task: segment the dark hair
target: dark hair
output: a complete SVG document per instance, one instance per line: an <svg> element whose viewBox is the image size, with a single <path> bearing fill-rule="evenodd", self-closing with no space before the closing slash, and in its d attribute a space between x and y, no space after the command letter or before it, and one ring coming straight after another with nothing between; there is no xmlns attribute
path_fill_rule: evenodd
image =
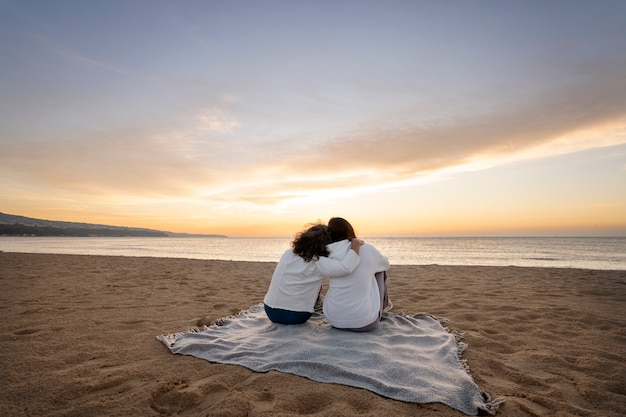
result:
<svg viewBox="0 0 626 417"><path fill-rule="evenodd" d="M330 243L330 237L327 226L322 224L316 224L297 234L291 244L294 253L303 258L307 263L314 259L316 260L321 256L328 256L329 252L326 245Z"/></svg>
<svg viewBox="0 0 626 417"><path fill-rule="evenodd" d="M338 217L334 217L329 220L328 225L328 232L329 232L331 241L335 242L347 239L352 239L356 238L355 232L351 224L346 220L342 218Z"/></svg>

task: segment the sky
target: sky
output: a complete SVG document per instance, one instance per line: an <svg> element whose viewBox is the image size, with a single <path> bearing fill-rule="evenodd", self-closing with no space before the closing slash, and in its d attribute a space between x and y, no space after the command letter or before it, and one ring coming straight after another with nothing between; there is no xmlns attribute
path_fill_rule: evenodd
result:
<svg viewBox="0 0 626 417"><path fill-rule="evenodd" d="M232 236L291 236L308 224L338 216L348 219L362 236L626 236L626 1L557 1L323 1L132 1L0 0L0 212L52 220L74 221L190 233L214 233Z"/></svg>

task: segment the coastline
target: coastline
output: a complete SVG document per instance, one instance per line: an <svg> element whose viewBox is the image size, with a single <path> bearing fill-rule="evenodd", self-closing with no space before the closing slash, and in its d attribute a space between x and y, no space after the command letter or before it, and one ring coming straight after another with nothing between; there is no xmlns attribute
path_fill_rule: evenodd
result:
<svg viewBox="0 0 626 417"><path fill-rule="evenodd" d="M278 372L257 373L238 366L208 363L198 359L170 354L155 336L202 326L262 301L276 262L254 262L111 256L39 254L0 252L1 309L0 347L0 414L18 416L95 415L128 416L157 416L179 414L216 416L333 415L417 415L460 416L464 415L441 404L410 404L384 398L370 392L345 386L318 383ZM463 333L468 347L463 356L477 385L494 397L505 397L497 416L569 415L616 416L626 415L626 316L626 270L594 270L562 268L479 266L392 265L389 274L389 289L395 312L426 312L448 319L447 328Z"/></svg>

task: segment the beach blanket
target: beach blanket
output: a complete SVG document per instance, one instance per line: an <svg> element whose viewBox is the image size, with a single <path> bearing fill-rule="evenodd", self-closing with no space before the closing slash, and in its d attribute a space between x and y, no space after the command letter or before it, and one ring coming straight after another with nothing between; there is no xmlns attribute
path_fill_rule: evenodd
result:
<svg viewBox="0 0 626 417"><path fill-rule="evenodd" d="M174 354L189 355L212 362L241 365L257 372L278 371L297 375L321 382L342 384L366 389L385 397L408 402L421 403L440 402L469 415L494 414L501 400L493 400L474 383L466 363L460 356L466 345L460 341L461 335L447 330L442 324L445 320L423 313L408 315L386 312L378 327L371 332L361 333L339 330L331 327L322 314L317 313L306 323L298 325L284 325L272 323L267 317L261 303L236 315L219 320L210 326L181 333L157 336Z"/></svg>

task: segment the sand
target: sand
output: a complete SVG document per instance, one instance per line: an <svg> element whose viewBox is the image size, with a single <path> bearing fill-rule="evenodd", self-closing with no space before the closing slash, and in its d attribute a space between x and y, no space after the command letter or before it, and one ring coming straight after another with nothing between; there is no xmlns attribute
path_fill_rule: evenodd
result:
<svg viewBox="0 0 626 417"><path fill-rule="evenodd" d="M155 337L160 334L183 331L240 311L262 301L275 263L92 256L0 253L0 415L7 416L338 416L464 416L443 404L412 404L387 399L361 389L310 381L301 377L274 372L256 373L240 366L215 364L191 357L171 354ZM424 311L450 319L447 327L464 333L468 349L463 355L477 384L494 397L505 397L497 416L626 416L626 271L500 267L424 266L392 266L388 277L395 312L414 313Z"/></svg>

